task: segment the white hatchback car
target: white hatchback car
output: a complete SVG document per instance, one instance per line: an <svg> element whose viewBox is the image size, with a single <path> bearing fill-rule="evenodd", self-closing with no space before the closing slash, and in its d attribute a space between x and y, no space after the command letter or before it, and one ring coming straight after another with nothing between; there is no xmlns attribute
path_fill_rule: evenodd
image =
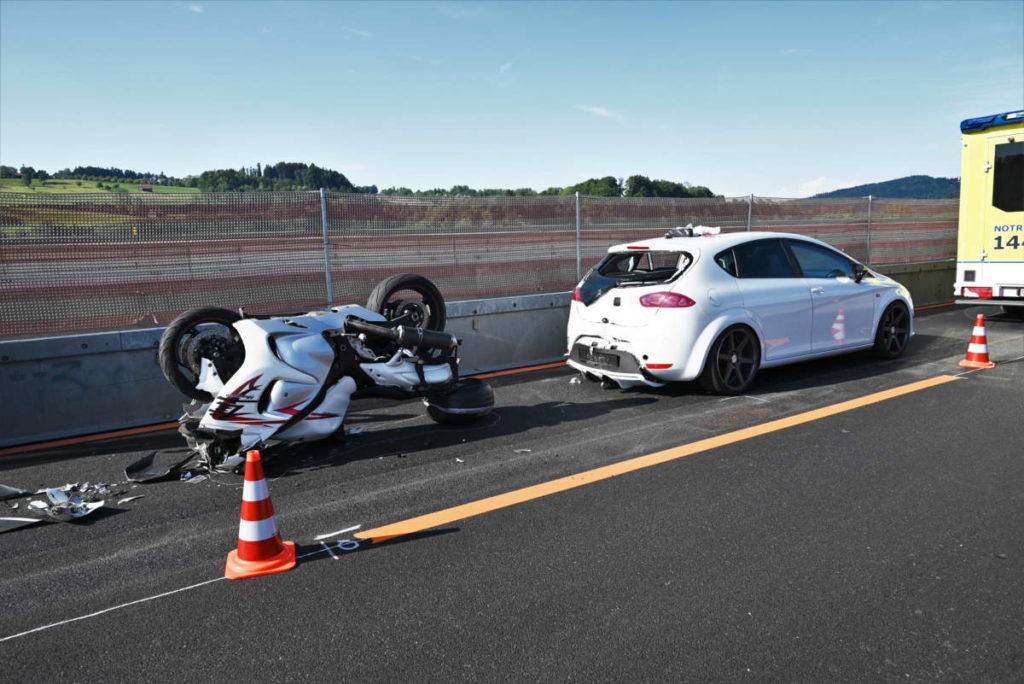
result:
<svg viewBox="0 0 1024 684"><path fill-rule="evenodd" d="M624 389L639 384L658 386L668 382L698 380L707 391L718 394L737 394L748 390L758 369L864 349L873 349L878 356L892 359L902 354L913 333L913 304L909 291L897 282L871 270L823 242L794 234L758 232L701 235L702 229L673 229L665 237L612 246L574 291L567 332L568 364L593 379L612 381Z"/></svg>

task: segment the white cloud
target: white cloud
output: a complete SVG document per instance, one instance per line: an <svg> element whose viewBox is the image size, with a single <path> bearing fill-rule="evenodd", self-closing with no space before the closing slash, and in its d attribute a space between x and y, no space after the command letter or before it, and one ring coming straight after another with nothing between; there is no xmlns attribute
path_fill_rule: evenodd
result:
<svg viewBox="0 0 1024 684"><path fill-rule="evenodd" d="M483 8L479 6L461 3L459 4L444 4L439 7L439 11L444 15L452 19L461 20L478 16L483 13Z"/></svg>
<svg viewBox="0 0 1024 684"><path fill-rule="evenodd" d="M512 61L501 64L499 67L499 72L503 74L508 73L513 67Z"/></svg>
<svg viewBox="0 0 1024 684"><path fill-rule="evenodd" d="M620 120L621 116L617 113L602 107L586 105L576 105L576 109L602 118Z"/></svg>
<svg viewBox="0 0 1024 684"><path fill-rule="evenodd" d="M190 11L198 14L203 14L204 10L203 6L198 4L191 4L187 7Z"/></svg>
<svg viewBox="0 0 1024 684"><path fill-rule="evenodd" d="M365 30L352 28L348 27L343 27L343 31L345 31L347 35L360 37L367 38L372 36L371 32Z"/></svg>

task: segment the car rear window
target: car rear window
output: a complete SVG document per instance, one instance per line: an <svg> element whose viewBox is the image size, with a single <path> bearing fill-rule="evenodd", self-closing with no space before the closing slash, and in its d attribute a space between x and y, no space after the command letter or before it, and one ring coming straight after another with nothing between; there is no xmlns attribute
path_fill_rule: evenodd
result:
<svg viewBox="0 0 1024 684"><path fill-rule="evenodd" d="M580 295L584 305L589 305L611 289L622 286L640 286L667 282L674 279L692 263L692 256L686 252L637 250L628 252L609 253L586 277L580 287Z"/></svg>

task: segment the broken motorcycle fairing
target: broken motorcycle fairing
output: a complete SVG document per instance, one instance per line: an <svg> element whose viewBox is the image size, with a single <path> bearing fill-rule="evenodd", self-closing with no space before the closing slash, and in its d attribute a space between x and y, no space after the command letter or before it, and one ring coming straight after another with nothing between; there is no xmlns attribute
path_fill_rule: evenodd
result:
<svg viewBox="0 0 1024 684"><path fill-rule="evenodd" d="M174 339L161 339L161 367L175 386L182 387L180 370L168 367L174 362L193 370L192 396L213 398L180 418L181 433L211 468L258 445L318 440L340 432L351 401L362 396L401 399L422 397L431 417L437 422L458 423L489 413L493 405L493 392L479 381L458 381L456 350L460 342L451 334L404 325L409 315L390 320L385 315L355 304L295 316L241 317L224 310L206 309L194 310L195 325L179 325L193 312L184 312L164 333ZM213 324L216 311L224 313L217 343L196 330Z"/></svg>

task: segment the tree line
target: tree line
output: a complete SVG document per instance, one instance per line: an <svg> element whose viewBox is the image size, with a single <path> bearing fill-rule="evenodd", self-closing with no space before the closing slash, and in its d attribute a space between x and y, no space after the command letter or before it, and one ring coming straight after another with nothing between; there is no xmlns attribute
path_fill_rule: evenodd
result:
<svg viewBox="0 0 1024 684"><path fill-rule="evenodd" d="M716 197L714 193L706 187L636 175L624 179L611 176L589 179L568 187L552 187L539 191L526 187L514 189L495 188L475 189L465 185L455 185L448 189L413 190L405 187L392 187L380 189L375 185L355 186L340 172L305 163L280 162L264 165L258 162L255 167L209 170L198 175L175 178L161 173L139 172L111 167L81 166L63 169L52 174L26 166L16 169L10 166L0 166L0 178L20 178L27 187L35 180L45 181L49 179L101 181L136 181L197 188L201 192L234 192L312 190L321 188L339 192L404 196L435 196L468 197L564 195L577 193L595 196L620 197Z"/></svg>

